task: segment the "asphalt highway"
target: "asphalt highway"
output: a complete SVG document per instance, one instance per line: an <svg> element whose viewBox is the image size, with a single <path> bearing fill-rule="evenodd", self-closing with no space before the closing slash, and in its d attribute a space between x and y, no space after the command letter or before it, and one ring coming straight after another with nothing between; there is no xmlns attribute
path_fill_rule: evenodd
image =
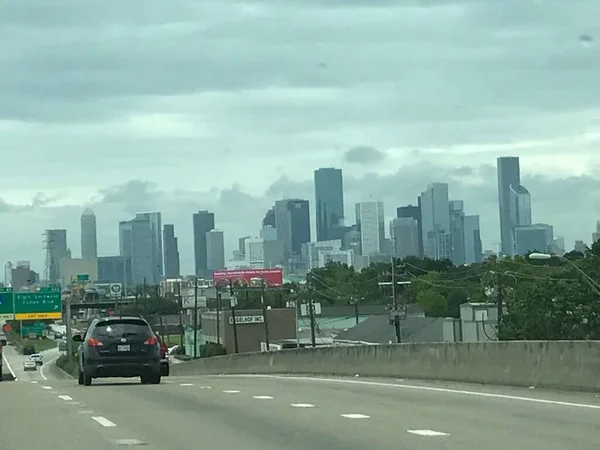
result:
<svg viewBox="0 0 600 450"><path fill-rule="evenodd" d="M192 448L227 448L273 450L325 449L330 450L362 450L369 448L403 450L470 450L477 447L492 450L553 450L597 448L600 442L600 399L597 394L560 392L441 383L410 382L401 380L346 379L258 376L166 377L162 385L142 385L136 380L95 380L91 387L78 386L76 381L64 375L49 358L43 371L20 373L16 366L21 357L10 352L6 356L17 375L18 381L0 383L0 401L3 411L0 417L0 448L46 449L50 446L61 450L122 448L126 446L143 446L148 449L188 450Z"/></svg>

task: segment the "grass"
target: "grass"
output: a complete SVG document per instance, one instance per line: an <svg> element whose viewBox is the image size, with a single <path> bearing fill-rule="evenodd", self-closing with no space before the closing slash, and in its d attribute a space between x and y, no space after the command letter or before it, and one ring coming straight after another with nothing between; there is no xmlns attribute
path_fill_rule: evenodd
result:
<svg viewBox="0 0 600 450"><path fill-rule="evenodd" d="M78 375L78 365L76 359L65 354L60 356L57 360L56 364L60 368L67 373L76 378Z"/></svg>
<svg viewBox="0 0 600 450"><path fill-rule="evenodd" d="M35 353L38 353L42 351L51 349L56 347L57 343L53 340L45 338L40 339L24 339L22 342L23 348L31 345L35 348Z"/></svg>
<svg viewBox="0 0 600 450"><path fill-rule="evenodd" d="M166 335L164 338L164 342L170 347L176 345L180 345L181 343L181 336L179 335Z"/></svg>

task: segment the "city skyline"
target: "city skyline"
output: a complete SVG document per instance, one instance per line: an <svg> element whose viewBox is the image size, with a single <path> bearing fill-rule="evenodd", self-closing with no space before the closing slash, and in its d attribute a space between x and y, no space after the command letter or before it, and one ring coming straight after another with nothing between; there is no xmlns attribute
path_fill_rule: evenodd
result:
<svg viewBox="0 0 600 450"><path fill-rule="evenodd" d="M420 204L424 201L427 190L438 186L442 195L441 200L446 206L441 209L444 217L443 221L447 219L449 220L448 228L451 234L455 234L454 225L454 219L451 219L452 214L458 213L458 218L462 221L464 221L460 233L464 233L468 229L469 233L473 233L473 228L476 228L482 221L475 208L470 205L466 205L466 217L465 214L465 201L461 200L455 200L452 194L452 188L449 183L441 182L433 182L428 184L417 199L417 202L413 201L403 205L398 205L390 210L384 208L384 219L382 231L388 240L392 235L392 222L397 216L409 216L414 215L415 208L419 210L418 206L409 206L413 204ZM212 216L211 223L207 225L209 229L219 233L221 237L219 246L228 243L224 247L225 254L219 258L226 263L217 263L217 266L206 268L207 271L214 270L219 267L224 268L231 259L232 250L239 248L240 244L231 245L231 241L240 239L243 235L254 236L259 236L261 223L260 217L257 221L258 226L252 230L251 227L246 227L242 236L229 236L225 235L225 240L223 237L224 233L219 228L219 219L215 214L210 211L200 211L200 213L207 213ZM523 187L520 183L520 179L516 180L519 184L511 187L511 201L521 198L525 198L525 204L522 199L518 201L517 209L511 210L511 220L517 220L512 216L520 214L528 216L521 225L531 225L532 205L536 205L535 199L532 203L529 191ZM456 261L466 260L466 256L465 252L470 252L471 256L468 262L473 262L477 261L478 257L474 256L474 251L494 251L495 249L479 244L479 236L488 234L486 230L481 227L477 230L477 242L460 242L461 252L461 256L452 251L447 250L446 256ZM156 240L162 241L164 229L161 226L161 211L154 213L137 213L135 217L148 219L153 216L157 217L155 221L160 229L160 233L154 232L155 237L153 241L157 252L157 263L156 276L158 280L162 275L162 271L164 267L162 262L164 249L161 242L159 245ZM314 227L316 223L317 212L310 207L317 201L306 199L279 199L271 209L276 212L273 218L276 224L277 218L277 203L282 204L288 202L305 203L309 222L308 236L314 233ZM182 274L195 273L186 268L186 258L189 262L189 256L185 253L190 253L190 249L184 247L182 250L177 243L177 253L182 255L180 265ZM86 217L94 217L94 222L96 218L95 214L89 207L84 209L81 215L82 227L81 231L83 232L85 227L83 225ZM442 257L440 253L426 253L427 240L423 240L423 249L425 256ZM179 241L181 233L176 225L170 223L168 226L173 228L173 232L177 235L177 242ZM298 250L302 242L308 242L306 236L294 245L296 249L295 254L299 254ZM428 223L422 223L420 228L415 225L415 232L424 231ZM73 244L74 240L72 236L67 243L68 250L73 251ZM346 226L351 226L355 224L355 220L349 219L346 214ZM523 236L527 233L531 234L534 230L522 228L520 231ZM113 256L113 254L100 250L99 254L103 256ZM368 204L374 202L360 202L354 205L356 208L360 203ZM427 222L427 218L423 215L420 220ZM459 242L456 237L452 237L452 242ZM192 218L199 213L193 213L189 216ZM501 160L503 158L499 158L498 162L502 168ZM384 252L383 243L380 246L381 251ZM502 169L498 173L500 181ZM317 187L316 178L315 181L315 193ZM435 227L439 228L442 225L436 224ZM498 197L498 203L498 207L500 203L500 197ZM126 221L120 221L121 224L129 222ZM550 224L556 234L556 229ZM78 238L84 238L82 233ZM515 158L518 166L519 159ZM340 176L342 172L341 169L335 169L340 171ZM99 228L101 235L103 229ZM561 237L560 233L555 237ZM585 241L585 235L581 238ZM393 211L397 214L392 216ZM312 242L316 241L313 236ZM28 259L26 258L20 258L19 260ZM77 251L73 253L77 256ZM119 250L116 254L123 251ZM536 224L541 221L535 221ZM418 237L416 242L419 243ZM33 265L34 269L38 268ZM468 222L468 227L465 227Z"/></svg>

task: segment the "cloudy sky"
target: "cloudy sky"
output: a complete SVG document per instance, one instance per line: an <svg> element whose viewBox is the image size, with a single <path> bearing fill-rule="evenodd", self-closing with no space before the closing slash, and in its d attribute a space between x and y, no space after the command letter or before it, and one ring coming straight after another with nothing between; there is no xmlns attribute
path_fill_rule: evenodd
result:
<svg viewBox="0 0 600 450"><path fill-rule="evenodd" d="M278 197L314 198L312 179L314 168L333 166L344 169L348 223L354 223L352 203L363 200L384 200L390 220L396 206L411 203L431 181L449 182L451 197L465 200L467 212L481 215L484 248L494 249L499 239L495 161L498 156L521 156L522 182L532 193L534 221L551 223L570 247L577 238L589 242L600 212L600 45L599 0L266 0L262 1L206 0L89 0L3 0L0 15L0 261L30 259L37 270L43 270L43 233L46 228L66 228L74 256L80 255L79 217L84 207L91 206L98 217L100 254L117 253L117 222L142 211L162 210L164 223L175 223L184 271L192 271L192 213L202 208L214 211L230 252L238 236L256 234L264 212Z"/></svg>

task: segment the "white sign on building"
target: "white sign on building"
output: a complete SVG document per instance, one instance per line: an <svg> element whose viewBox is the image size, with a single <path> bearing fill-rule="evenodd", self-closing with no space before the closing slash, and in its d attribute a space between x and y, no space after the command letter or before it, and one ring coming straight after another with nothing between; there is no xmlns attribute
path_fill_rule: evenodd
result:
<svg viewBox="0 0 600 450"><path fill-rule="evenodd" d="M235 320L236 324L255 324L264 323L264 317L261 315L257 315L253 316L236 316ZM229 317L229 324L233 326L233 317Z"/></svg>

